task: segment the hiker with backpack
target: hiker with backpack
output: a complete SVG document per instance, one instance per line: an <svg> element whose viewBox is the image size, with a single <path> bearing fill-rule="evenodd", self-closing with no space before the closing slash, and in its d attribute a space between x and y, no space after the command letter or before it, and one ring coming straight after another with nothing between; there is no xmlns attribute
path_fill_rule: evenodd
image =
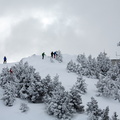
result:
<svg viewBox="0 0 120 120"><path fill-rule="evenodd" d="M45 53L44 51L42 54L42 59L44 59Z"/></svg>
<svg viewBox="0 0 120 120"><path fill-rule="evenodd" d="M4 60L3 63L7 63L7 59L5 55L3 59Z"/></svg>
<svg viewBox="0 0 120 120"><path fill-rule="evenodd" d="M52 50L51 55L52 59L54 54Z"/></svg>

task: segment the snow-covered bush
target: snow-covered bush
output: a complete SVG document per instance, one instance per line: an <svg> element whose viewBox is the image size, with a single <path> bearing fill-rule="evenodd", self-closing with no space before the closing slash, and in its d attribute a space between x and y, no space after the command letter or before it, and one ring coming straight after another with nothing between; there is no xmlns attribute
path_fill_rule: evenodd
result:
<svg viewBox="0 0 120 120"><path fill-rule="evenodd" d="M105 76L100 77L99 81L97 82L96 86L98 90L99 94L107 97L110 97L116 100L120 101L120 76L118 67L116 65L112 67L111 67L107 73L108 74L104 77Z"/></svg>
<svg viewBox="0 0 120 120"><path fill-rule="evenodd" d="M56 51L56 60L61 63L62 61L63 63L63 58L60 50Z"/></svg>
<svg viewBox="0 0 120 120"><path fill-rule="evenodd" d="M73 87L73 89L75 89L81 94L85 94L87 91L87 84L85 83L85 79L83 79L82 75L81 75L77 77L77 81Z"/></svg>
<svg viewBox="0 0 120 120"><path fill-rule="evenodd" d="M26 105L28 104L22 103L21 102L20 108L21 112L27 112L29 109L30 108Z"/></svg>
<svg viewBox="0 0 120 120"><path fill-rule="evenodd" d="M18 97L25 99L28 99L33 102L35 102L39 99L40 101L41 96L40 92L41 93L40 89L41 91L41 78L39 74L40 73L35 72L35 68L32 67L34 66L29 66L28 62L23 63L23 61L21 61L17 64L14 64L16 65L10 68L14 71L13 72L16 76L16 78L20 81L18 81L16 86L18 94L17 93Z"/></svg>
<svg viewBox="0 0 120 120"><path fill-rule="evenodd" d="M77 61L81 64L82 68L87 68L87 59L85 55L83 54L81 54L77 56Z"/></svg>
<svg viewBox="0 0 120 120"><path fill-rule="evenodd" d="M91 102L88 102L87 105L88 106L86 110L87 113L89 117L88 116L88 120L120 120L116 117L118 117L117 113L115 111L114 114L111 119L109 116L109 107L108 106L104 109L103 110L99 109L98 104L98 103L92 96L91 98Z"/></svg>
<svg viewBox="0 0 120 120"><path fill-rule="evenodd" d="M43 85L43 91L44 93L42 94L47 95L45 94L50 95L53 93L51 93L53 90L54 89L51 77L49 76L51 75L47 75L44 79L41 80L43 81L41 81Z"/></svg>
<svg viewBox="0 0 120 120"><path fill-rule="evenodd" d="M54 92L53 96L49 99L49 103L47 105L47 110L48 114L52 115L58 118L59 119L63 119L63 120L67 119L68 120L69 119L70 120L72 116L72 114L74 111L72 104L71 105L70 100L68 96L68 92L62 91L64 90L62 90Z"/></svg>
<svg viewBox="0 0 120 120"><path fill-rule="evenodd" d="M75 74L81 75L81 69L80 65L75 63L71 60L67 65L67 71L70 72L77 73Z"/></svg>
<svg viewBox="0 0 120 120"><path fill-rule="evenodd" d="M89 119L92 120L98 120L99 118L102 114L102 110L98 108L98 103L92 96L91 98L91 102L89 102L87 103L87 107L86 111L89 116Z"/></svg>
<svg viewBox="0 0 120 120"><path fill-rule="evenodd" d="M88 62L86 56L83 54L81 54L77 56L77 60L79 64L80 62L81 67L81 71L82 75L86 75L84 76L88 75Z"/></svg>
<svg viewBox="0 0 120 120"><path fill-rule="evenodd" d="M101 52L98 56L97 59L97 71L99 71L99 73L105 76L107 75L107 73L109 70L111 66L111 61L106 55L106 54Z"/></svg>
<svg viewBox="0 0 120 120"><path fill-rule="evenodd" d="M76 65L74 64L72 60L67 64L67 68L68 72L75 72L75 69Z"/></svg>
<svg viewBox="0 0 120 120"><path fill-rule="evenodd" d="M4 88L4 85L10 81L16 82L17 80L16 76L12 73L11 73L9 68L7 67L8 68L4 68L3 67L2 72L0 75L0 86Z"/></svg>
<svg viewBox="0 0 120 120"><path fill-rule="evenodd" d="M104 110L103 108L103 112L101 116L100 120L110 120L109 113L109 107L107 106Z"/></svg>
<svg viewBox="0 0 120 120"><path fill-rule="evenodd" d="M29 64L27 62L23 63L23 61L18 62L20 63L14 65L14 66L11 67L12 71L12 74L7 67L3 69L1 74L0 75L0 85L4 87L4 86L8 81L12 81L14 82L14 86L16 89L15 94L16 92L17 97L25 99L29 99L32 102L41 101L43 97L44 94L42 93L46 92L44 90L44 86L43 88L44 84L42 82L41 78L38 72L35 72L35 68L32 67L34 66L29 66Z"/></svg>
<svg viewBox="0 0 120 120"><path fill-rule="evenodd" d="M83 112L84 110L84 106L81 105L82 103L81 97L79 91L76 89L71 89L71 91L70 92L66 92L64 88L61 83L62 82L57 81L59 80L59 76L57 74L54 78L52 84L53 82L53 88L54 88L52 92L50 93L52 94L47 94L47 96L45 96L45 102L47 106L47 110L48 114L53 115L58 118L61 119L71 119L73 113L76 112Z"/></svg>
<svg viewBox="0 0 120 120"><path fill-rule="evenodd" d="M78 90L73 88L72 88L69 93L69 99L73 109L76 111L74 112L84 112L84 106L80 104L82 104L82 101L81 96Z"/></svg>
<svg viewBox="0 0 120 120"><path fill-rule="evenodd" d="M95 78L99 78L100 73L101 74L105 76L107 75L107 73L111 67L111 61L106 55L106 54L101 52L98 56L96 60L94 57L93 59L91 55L89 56L88 57L88 58L83 54L78 55L77 57L77 61L80 63L81 67L81 71L82 75L89 77Z"/></svg>
<svg viewBox="0 0 120 120"><path fill-rule="evenodd" d="M111 119L110 120L120 120L120 119L118 119L118 116L116 112L115 111Z"/></svg>
<svg viewBox="0 0 120 120"><path fill-rule="evenodd" d="M87 60L88 68L88 75L86 76L93 78L97 78L98 76L97 66L97 62L95 58L91 58L93 57L90 55L89 55Z"/></svg>
<svg viewBox="0 0 120 120"><path fill-rule="evenodd" d="M78 68L80 69L82 75L92 78L98 78L99 74L99 71L97 69L97 62L95 58L92 58L91 54L90 56L89 54L88 58L83 54L81 54L77 56L77 59L78 63L82 66Z"/></svg>
<svg viewBox="0 0 120 120"><path fill-rule="evenodd" d="M48 87L49 89L50 87L49 92L45 92L47 93L44 95L44 101L47 105L48 104L50 99L53 97L54 93L56 93L56 91L64 91L65 89L62 85L61 81L60 83L59 80L59 75L55 74L57 75L52 79L54 80L50 80L50 82L48 83L50 83ZM50 77L50 79L51 79L51 78Z"/></svg>
<svg viewBox="0 0 120 120"><path fill-rule="evenodd" d="M2 99L5 105L8 106L13 106L14 100L15 102L15 96L16 98L15 94L15 90L16 92L15 87L15 86L13 82L11 81L7 82L4 86L4 91Z"/></svg>

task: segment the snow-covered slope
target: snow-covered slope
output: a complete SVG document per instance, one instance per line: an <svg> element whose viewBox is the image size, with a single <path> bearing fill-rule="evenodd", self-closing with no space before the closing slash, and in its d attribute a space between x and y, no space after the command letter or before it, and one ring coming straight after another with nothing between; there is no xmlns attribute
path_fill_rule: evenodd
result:
<svg viewBox="0 0 120 120"><path fill-rule="evenodd" d="M59 82L60 80L67 91L71 88L76 81L77 79L77 75L73 73L68 73L66 69L67 64L71 59L74 61L76 61L76 56L67 55L63 55L63 62L61 63L53 59L53 61L52 63L49 56L46 56L44 60L40 58L42 57L38 55L32 55L31 57L21 59L25 62L26 61L35 68L37 72L39 72L41 77L43 78L49 74L52 78L57 74L59 75ZM12 107L8 107L4 105L2 100L1 99L0 102L0 120L40 120L54 120L56 119L52 116L49 116L46 111L45 106L44 104L37 104L29 103L26 101L21 100L17 98L13 106ZM120 107L120 103L117 101L107 98L100 97L96 97L96 93L97 95L95 84L97 83L97 79L92 79L84 77L85 81L87 84L87 94L83 95L82 97L83 105L86 107L87 102L90 102L92 95L98 102L99 108L103 109L107 107L105 106L109 106L110 110L110 116L112 116L115 111L116 111L120 119L120 115L119 111ZM21 111L19 110L21 103L27 103L27 104L29 107L29 111L25 113L21 113ZM89 117L85 114L77 114L71 119L76 120L87 120L87 117ZM16 63L10 63L8 64L0 64L0 73L2 69L2 68L7 67L11 68L10 67ZM2 97L2 95L3 91L0 87L0 100Z"/></svg>

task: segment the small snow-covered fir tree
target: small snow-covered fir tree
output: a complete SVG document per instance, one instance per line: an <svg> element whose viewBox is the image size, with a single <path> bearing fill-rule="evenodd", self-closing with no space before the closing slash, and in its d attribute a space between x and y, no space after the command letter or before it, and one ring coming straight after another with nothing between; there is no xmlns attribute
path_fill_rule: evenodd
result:
<svg viewBox="0 0 120 120"><path fill-rule="evenodd" d="M115 111L111 119L110 120L120 120L120 119L118 119L118 116L116 112Z"/></svg>
<svg viewBox="0 0 120 120"><path fill-rule="evenodd" d="M102 110L98 108L98 103L92 96L91 98L91 102L88 102L87 105L88 106L86 110L87 114L89 115L89 119L92 120L98 120L102 113Z"/></svg>
<svg viewBox="0 0 120 120"><path fill-rule="evenodd" d="M22 103L21 102L20 108L21 112L27 112L29 109L30 108L26 105L28 104Z"/></svg>
<svg viewBox="0 0 120 120"><path fill-rule="evenodd" d="M49 103L51 99L54 95L55 94L58 92L59 94L59 91L64 92L65 90L65 88L63 87L61 82L59 82L59 75L56 74L56 75L53 79L51 87L51 91L49 91L49 94L45 94L44 97L44 101L46 104L50 104Z"/></svg>
<svg viewBox="0 0 120 120"><path fill-rule="evenodd" d="M86 76L93 78L97 78L98 74L97 67L97 63L95 58L91 58L93 57L90 55L88 57L88 62L87 60L88 64L88 75Z"/></svg>
<svg viewBox="0 0 120 120"><path fill-rule="evenodd" d="M85 75L86 76L88 72L88 65L86 56L83 54L81 54L77 56L77 60L78 62L81 66L81 71L82 75Z"/></svg>
<svg viewBox="0 0 120 120"><path fill-rule="evenodd" d="M99 94L104 96L109 97L111 96L111 92L110 89L112 88L109 88L113 86L110 86L110 84L111 80L110 82L108 77L104 77L106 78L100 79L99 80L96 85L96 86L98 90Z"/></svg>
<svg viewBox="0 0 120 120"><path fill-rule="evenodd" d="M59 119L61 119L66 120L64 119L70 120L72 116L72 114L74 111L74 110L71 104L68 96L68 92L66 92L62 90L60 91L58 91L54 92L54 93L50 100L49 99L49 103L47 105L47 110L48 114L52 115L58 118Z"/></svg>
<svg viewBox="0 0 120 120"><path fill-rule="evenodd" d="M83 79L82 75L80 75L77 77L77 81L73 87L73 89L76 89L79 93L80 94L85 94L87 91L87 84L86 84L84 79Z"/></svg>
<svg viewBox="0 0 120 120"><path fill-rule="evenodd" d="M81 54L77 56L77 61L81 64L82 68L87 68L87 59L85 55L83 54Z"/></svg>
<svg viewBox="0 0 120 120"><path fill-rule="evenodd" d="M53 86L53 92L58 90L59 89L64 91L65 89L62 85L62 84L59 80L59 75L57 73L55 77L54 77L52 82Z"/></svg>
<svg viewBox="0 0 120 120"><path fill-rule="evenodd" d="M82 70L80 69L82 69L80 65L75 63L71 60L67 65L67 71L70 72L76 73L77 75L81 75L82 73L81 72Z"/></svg>
<svg viewBox="0 0 120 120"><path fill-rule="evenodd" d="M76 112L84 112L84 106L80 104L82 104L82 101L81 96L78 90L73 88L72 88L69 93L69 99L71 104L73 108L73 110L74 108Z"/></svg>
<svg viewBox="0 0 120 120"><path fill-rule="evenodd" d="M62 61L63 63L63 58L60 50L56 51L56 60L61 63Z"/></svg>
<svg viewBox="0 0 120 120"><path fill-rule="evenodd" d="M104 109L102 114L100 120L110 120L109 113L109 107L107 105L106 109Z"/></svg>
<svg viewBox="0 0 120 120"><path fill-rule="evenodd" d="M109 70L111 66L111 60L107 57L106 53L102 53L102 52L98 55L97 60L97 66L99 73L105 76L107 75L107 73Z"/></svg>
<svg viewBox="0 0 120 120"><path fill-rule="evenodd" d="M4 93L2 99L3 101L6 106L13 106L14 100L15 102L15 96L16 98L15 93L15 89L16 91L14 83L11 81L7 82L4 86Z"/></svg>
<svg viewBox="0 0 120 120"><path fill-rule="evenodd" d="M44 95L48 94L49 95L53 94L50 92L52 92L54 88L53 87L52 79L51 79L50 75L48 75L43 79L42 80L43 87Z"/></svg>
<svg viewBox="0 0 120 120"><path fill-rule="evenodd" d="M115 64L114 66L113 64L107 73L107 77L108 75L112 80L116 81L117 78L120 73L119 74L120 70L118 64Z"/></svg>
<svg viewBox="0 0 120 120"><path fill-rule="evenodd" d="M68 72L74 72L75 70L74 71L75 67L74 69L74 64L72 60L67 64L67 68Z"/></svg>

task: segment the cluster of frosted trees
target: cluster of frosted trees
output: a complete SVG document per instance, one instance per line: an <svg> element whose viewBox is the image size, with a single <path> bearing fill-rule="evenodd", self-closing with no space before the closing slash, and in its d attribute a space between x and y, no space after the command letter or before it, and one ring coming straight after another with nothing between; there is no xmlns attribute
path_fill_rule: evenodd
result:
<svg viewBox="0 0 120 120"><path fill-rule="evenodd" d="M98 103L93 97L91 97L91 101L87 103L86 113L87 113L89 117L88 118L89 120L120 120L120 119L118 119L118 116L116 112L115 111L112 117L109 117L109 107L108 106L104 109L103 110L99 108Z"/></svg>
<svg viewBox="0 0 120 120"><path fill-rule="evenodd" d="M81 74L85 76L95 78L99 78L100 74L105 76L106 75L108 71L111 66L111 62L109 58L107 57L105 53L100 53L97 58L98 59L92 58L92 56L91 55L87 57L83 54L78 55L77 57L77 61L76 62L78 63L74 63L72 60L68 63L67 68L67 70L70 72L74 72L78 74Z"/></svg>
<svg viewBox="0 0 120 120"><path fill-rule="evenodd" d="M84 79L80 76L78 77L76 82L68 93L59 81L59 77L57 74L52 80L49 74L44 78L42 79L39 73L35 72L35 69L26 62L24 64L21 60L18 64L16 64L13 66L11 68L13 72L10 72L9 68L3 68L2 72L0 75L0 85L3 89L4 91L2 100L6 106L13 106L16 98L19 98L28 100L30 102L36 103L40 103L42 102L46 104L47 112L47 113L56 117L60 119L71 119L72 115L77 112L82 112L84 111L84 107L82 104L81 94L85 94L87 91L86 85ZM27 111L28 110L28 106L25 104L21 104L20 110L23 112Z"/></svg>
<svg viewBox="0 0 120 120"><path fill-rule="evenodd" d="M98 78L98 81L96 85L97 89L99 93L98 95L102 95L108 97L110 97L116 100L120 101L120 65L119 63L114 65L112 64L110 59L107 57L105 53L100 53L96 59L91 57L91 55L87 58L86 56L82 54L77 56L77 63L75 63L71 60L67 65L67 68L68 72L73 72L79 75L82 75L93 78Z"/></svg>

